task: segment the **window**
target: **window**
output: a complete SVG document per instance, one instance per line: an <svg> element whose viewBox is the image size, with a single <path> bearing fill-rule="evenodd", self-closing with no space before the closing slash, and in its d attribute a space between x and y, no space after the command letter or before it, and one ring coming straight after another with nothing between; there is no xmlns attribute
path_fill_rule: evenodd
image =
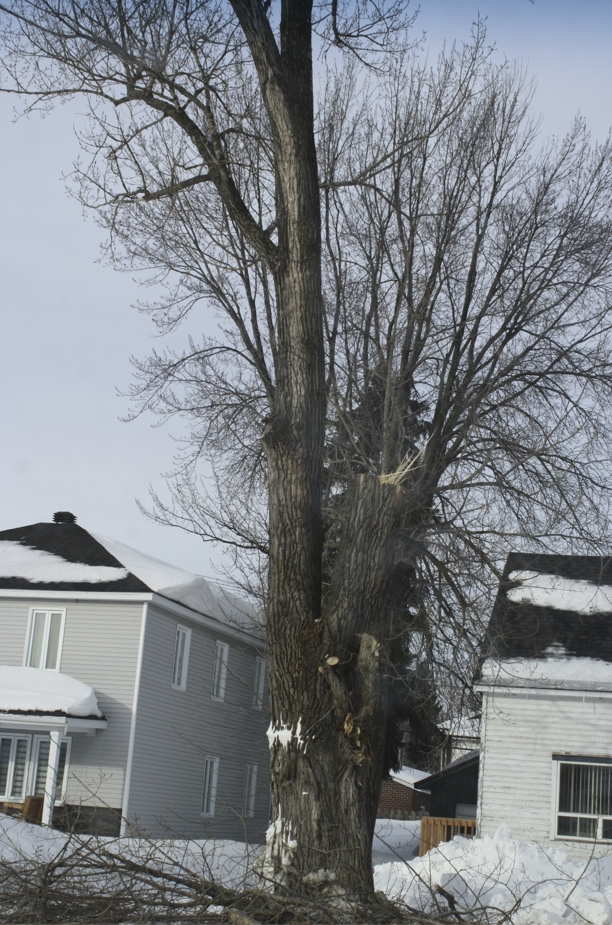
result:
<svg viewBox="0 0 612 925"><path fill-rule="evenodd" d="M213 757L207 757L205 760L205 766L203 790L201 812L203 816L213 817L215 813L215 809L219 758Z"/></svg>
<svg viewBox="0 0 612 925"><path fill-rule="evenodd" d="M34 760L31 793L37 796L43 796L45 792L46 779L50 747L50 739L47 735L35 738L34 749ZM55 802L62 802L65 796L67 773L71 740L65 738L60 744L60 753L55 798Z"/></svg>
<svg viewBox="0 0 612 925"><path fill-rule="evenodd" d="M264 701L265 671L266 666L264 658L256 657L255 661L252 704L253 709L262 710Z"/></svg>
<svg viewBox="0 0 612 925"><path fill-rule="evenodd" d="M256 783L257 779L257 765L247 763L246 768L243 807L243 813L245 817L253 817L255 810Z"/></svg>
<svg viewBox="0 0 612 925"><path fill-rule="evenodd" d="M172 678L172 688L183 691L186 689L187 670L188 664L191 635L191 630L177 624L176 634Z"/></svg>
<svg viewBox="0 0 612 925"><path fill-rule="evenodd" d="M612 840L612 761L608 759L602 760L581 758L575 759L558 760L558 790L556 828L556 837Z"/></svg>
<svg viewBox="0 0 612 925"><path fill-rule="evenodd" d="M27 774L27 767L30 737L26 736L1 736L0 741L0 799L13 800L20 802L24 799Z"/></svg>
<svg viewBox="0 0 612 925"><path fill-rule="evenodd" d="M59 670L65 611L41 610L36 609L31 611L25 662L26 666L54 670Z"/></svg>
<svg viewBox="0 0 612 925"><path fill-rule="evenodd" d="M216 644L214 669L213 676L212 699L219 701L224 701L228 660L229 647L227 644L217 641Z"/></svg>

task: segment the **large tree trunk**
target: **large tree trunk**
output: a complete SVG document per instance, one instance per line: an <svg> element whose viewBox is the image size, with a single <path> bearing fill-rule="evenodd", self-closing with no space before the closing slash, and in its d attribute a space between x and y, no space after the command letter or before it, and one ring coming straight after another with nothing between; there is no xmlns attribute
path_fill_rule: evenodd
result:
<svg viewBox="0 0 612 925"><path fill-rule="evenodd" d="M267 457L270 539L267 629L271 722L270 726L272 813L264 870L271 882L294 890L339 888L357 897L372 893L371 845L383 767L385 728L385 695L379 672L389 537L395 522L397 491L372 477L358 478L325 607L322 614L323 525L321 512L325 418L325 363L321 269L321 219L312 94L311 3L306 0L285 0L282 7L280 56L265 18L257 20L256 7L239 0L233 1L252 52L271 123L275 152L278 260L273 268L277 303L277 350L275 403L261 440Z"/></svg>
<svg viewBox="0 0 612 925"><path fill-rule="evenodd" d="M386 605L386 587L404 507L404 492L371 476L359 476L354 486L322 618L294 626L297 632L287 632L287 620L295 621L295 609L286 610L284 632L271 631L271 773L273 817L269 833L264 873L270 880L293 890L339 892L363 899L373 892L371 845L383 771L387 700L382 662L390 619Z"/></svg>

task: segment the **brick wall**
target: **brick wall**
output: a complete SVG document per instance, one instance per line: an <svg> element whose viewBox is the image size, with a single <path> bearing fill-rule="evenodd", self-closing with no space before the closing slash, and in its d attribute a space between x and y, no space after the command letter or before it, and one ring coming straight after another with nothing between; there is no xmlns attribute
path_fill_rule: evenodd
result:
<svg viewBox="0 0 612 925"><path fill-rule="evenodd" d="M380 800L377 814L377 818L403 818L413 812L419 814L423 812L422 806L425 812L429 812L430 795L427 794L393 780L387 780L382 783Z"/></svg>

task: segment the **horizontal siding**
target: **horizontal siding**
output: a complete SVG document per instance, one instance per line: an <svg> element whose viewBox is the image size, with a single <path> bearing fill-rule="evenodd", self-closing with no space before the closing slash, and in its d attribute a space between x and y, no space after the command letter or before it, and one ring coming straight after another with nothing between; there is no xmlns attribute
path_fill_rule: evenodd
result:
<svg viewBox="0 0 612 925"><path fill-rule="evenodd" d="M551 755L562 753L577 755L608 756L612 759L612 703L610 699L555 697L533 694L528 697L515 694L484 694L482 751L479 781L479 834L491 836L502 823L506 823L517 838L550 846L562 846L577 858L589 856L592 849L592 842L576 842L551 838L555 768ZM610 850L602 845L601 853Z"/></svg>
<svg viewBox="0 0 612 925"><path fill-rule="evenodd" d="M90 685L95 691L100 708L108 721L108 728L93 735L73 734L67 800L72 803L103 803L114 808L122 806L125 771L133 703L134 685L142 611L142 603L80 601L0 600L0 663L11 665L22 665L30 607L66 609L66 618L60 665L60 671Z"/></svg>
<svg viewBox="0 0 612 925"><path fill-rule="evenodd" d="M215 836L260 841L268 822L269 804L268 770L269 756L265 733L268 723L267 712L253 710L251 704L256 650L236 640L149 606L143 656L128 816L131 822L148 834L174 833L191 837ZM174 648L177 623L192 629L186 691L176 691L171 688ZM205 756L220 758L215 819L203 819L200 813ZM224 703L218 703L211 699L215 644L217 639L229 645L228 671ZM255 815L250 821L241 819L246 762L258 765L257 795Z"/></svg>

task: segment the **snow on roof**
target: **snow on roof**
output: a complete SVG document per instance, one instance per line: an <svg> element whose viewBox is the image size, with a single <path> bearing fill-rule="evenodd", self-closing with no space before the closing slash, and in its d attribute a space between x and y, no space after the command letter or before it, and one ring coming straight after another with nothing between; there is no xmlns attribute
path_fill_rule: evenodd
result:
<svg viewBox="0 0 612 925"><path fill-rule="evenodd" d="M400 771L395 772L391 772L391 778L396 781L402 784L414 787L414 784L430 775L430 772L426 771L422 771L408 766L403 766Z"/></svg>
<svg viewBox="0 0 612 925"><path fill-rule="evenodd" d="M128 573L127 569L107 566L92 565L76 562L70 562L58 555L42 550L29 547L18 542L4 540L0 542L0 577L24 579L32 583L78 582L96 583L120 580L127 577Z"/></svg>
<svg viewBox="0 0 612 925"><path fill-rule="evenodd" d="M562 655L562 650L558 649L557 653L544 658L498 660L488 659L484 661L481 672L484 683L491 682L498 685L507 686L554 688L612 690L612 663L600 659Z"/></svg>
<svg viewBox="0 0 612 925"><path fill-rule="evenodd" d="M46 669L0 665L0 712L62 713L74 717L102 717L94 691L90 686L65 674Z"/></svg>
<svg viewBox="0 0 612 925"><path fill-rule="evenodd" d="M591 614L598 613L612 613L612 586L599 584L586 580L578 580L557 575L528 570L517 570L510 573L509 580L520 583L506 592L507 599L516 603L532 605L560 610Z"/></svg>
<svg viewBox="0 0 612 925"><path fill-rule="evenodd" d="M252 632L262 622L254 607L218 586L197 575L140 552L113 539L91 532L90 535L137 577L156 593L198 612L213 617L226 624L231 624Z"/></svg>

